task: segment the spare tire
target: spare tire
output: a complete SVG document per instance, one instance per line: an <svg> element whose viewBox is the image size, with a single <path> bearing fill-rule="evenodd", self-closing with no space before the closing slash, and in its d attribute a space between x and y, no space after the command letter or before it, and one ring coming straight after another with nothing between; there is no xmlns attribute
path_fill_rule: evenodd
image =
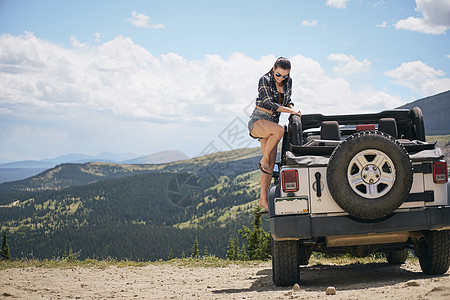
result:
<svg viewBox="0 0 450 300"><path fill-rule="evenodd" d="M413 176L412 164L405 148L391 136L377 131L366 131L357 133L347 138L335 148L330 158L327 170L327 184L334 201L345 211L356 218L373 220L388 216L398 208L405 200L412 186Z"/></svg>

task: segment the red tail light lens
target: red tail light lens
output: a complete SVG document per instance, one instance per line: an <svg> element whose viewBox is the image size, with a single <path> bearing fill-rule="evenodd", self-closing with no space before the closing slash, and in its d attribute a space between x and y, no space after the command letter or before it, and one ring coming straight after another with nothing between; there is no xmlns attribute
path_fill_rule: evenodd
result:
<svg viewBox="0 0 450 300"><path fill-rule="evenodd" d="M283 190L286 192L295 192L299 190L299 187L298 174L297 170L286 170L282 171L282 180Z"/></svg>
<svg viewBox="0 0 450 300"><path fill-rule="evenodd" d="M448 174L447 163L445 162L434 162L433 165L433 178L435 183L446 183L448 180Z"/></svg>
<svg viewBox="0 0 450 300"><path fill-rule="evenodd" d="M356 129L357 132L362 131L375 131L375 125L358 125L357 124Z"/></svg>

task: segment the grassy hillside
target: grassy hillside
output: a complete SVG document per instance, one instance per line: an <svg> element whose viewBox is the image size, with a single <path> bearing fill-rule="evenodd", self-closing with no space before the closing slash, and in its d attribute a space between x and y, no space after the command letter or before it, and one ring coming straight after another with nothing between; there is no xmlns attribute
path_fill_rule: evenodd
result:
<svg viewBox="0 0 450 300"><path fill-rule="evenodd" d="M58 165L37 175L23 180L8 182L0 184L0 193L10 192L25 191L58 190L73 186L80 186L108 179L117 178L122 178L133 175L150 173L185 172L196 174L206 174L215 176L226 175L236 175L254 170L261 154L260 148L249 148L247 149L238 149L230 151L211 154L186 160L162 164L123 164L101 163L67 164ZM3 204L0 198L0 204Z"/></svg>
<svg viewBox="0 0 450 300"><path fill-rule="evenodd" d="M7 230L13 256L46 258L59 257L71 249L80 253L80 258L106 258L110 256L119 259L153 259L166 258L171 249L177 258L184 250L189 256L193 242L197 237L201 247L208 247L210 253L224 257L229 237L236 234L243 224L249 225L252 217L250 211L259 196L257 180L259 172L255 170L255 149L241 150L242 156L233 152L198 158L184 163L148 166L99 164L61 165L27 181L16 182L13 189L8 185L0 195L0 230ZM218 175L218 166L227 166L229 175ZM193 173L177 172L168 172L169 169L180 170L191 170ZM211 161L217 166L213 170L208 170ZM34 188L39 181L42 189ZM35 184L32 189L27 184ZM91 182L83 185L75 184Z"/></svg>

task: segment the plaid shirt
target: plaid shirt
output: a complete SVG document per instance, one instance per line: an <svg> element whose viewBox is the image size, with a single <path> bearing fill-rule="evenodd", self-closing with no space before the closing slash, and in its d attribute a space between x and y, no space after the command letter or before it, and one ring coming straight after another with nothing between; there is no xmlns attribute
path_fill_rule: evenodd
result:
<svg viewBox="0 0 450 300"><path fill-rule="evenodd" d="M284 96L283 100L281 104L279 102L279 93L277 90L275 81L274 76L271 72L261 77L258 84L258 92L259 94L255 105L269 110L273 112L274 121L278 124L280 114L282 114L276 110L282 105L286 107L291 104L294 105L291 100L292 88L292 80L293 79L289 78L287 83L284 87Z"/></svg>

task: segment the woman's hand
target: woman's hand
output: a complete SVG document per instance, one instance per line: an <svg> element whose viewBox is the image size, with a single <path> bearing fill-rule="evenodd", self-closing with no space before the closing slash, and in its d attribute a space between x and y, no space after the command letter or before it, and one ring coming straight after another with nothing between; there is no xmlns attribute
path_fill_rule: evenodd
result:
<svg viewBox="0 0 450 300"><path fill-rule="evenodd" d="M302 115L300 110L298 110L291 108L292 111L291 114L300 116L301 118Z"/></svg>
<svg viewBox="0 0 450 300"><path fill-rule="evenodd" d="M300 110L298 110L294 109L294 108L293 104L289 104L288 107L290 109L290 113L294 115L297 115L301 117L302 115Z"/></svg>
<svg viewBox="0 0 450 300"><path fill-rule="evenodd" d="M294 107L290 105L289 107L281 106L279 107L277 111L282 112L291 113L289 114L297 115L301 117L302 115L300 110L297 110L293 108Z"/></svg>

